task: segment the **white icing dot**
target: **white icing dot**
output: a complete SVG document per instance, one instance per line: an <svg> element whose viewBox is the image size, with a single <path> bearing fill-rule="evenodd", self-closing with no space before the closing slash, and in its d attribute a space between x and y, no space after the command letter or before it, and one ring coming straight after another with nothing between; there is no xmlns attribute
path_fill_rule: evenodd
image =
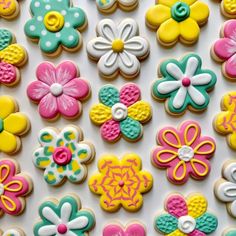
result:
<svg viewBox="0 0 236 236"><path fill-rule="evenodd" d="M37 28L33 25L30 26L30 31L33 31Z"/></svg>
<svg viewBox="0 0 236 236"><path fill-rule="evenodd" d="M55 96L60 96L63 92L63 88L61 84L57 83L53 83L50 88L50 92Z"/></svg>
<svg viewBox="0 0 236 236"><path fill-rule="evenodd" d="M74 16L74 17L78 18L79 17L79 13L75 13Z"/></svg>
<svg viewBox="0 0 236 236"><path fill-rule="evenodd" d="M62 15L66 15L68 13L64 10L62 10L61 13Z"/></svg>
<svg viewBox="0 0 236 236"><path fill-rule="evenodd" d="M42 16L38 16L37 19L38 21L42 21L43 19L43 17Z"/></svg>
<svg viewBox="0 0 236 236"><path fill-rule="evenodd" d="M126 118L128 113L127 108L124 104L120 103L116 103L116 104L112 106L112 115L113 119L117 121L121 121L125 119Z"/></svg>
<svg viewBox="0 0 236 236"><path fill-rule="evenodd" d="M63 0L58 0L56 1L61 2Z"/></svg>
<svg viewBox="0 0 236 236"><path fill-rule="evenodd" d="M73 41L74 40L74 36L72 35L71 35L68 37L69 41Z"/></svg>
<svg viewBox="0 0 236 236"><path fill-rule="evenodd" d="M39 7L40 6L40 2L36 1L38 2L35 2L34 6L35 4L35 7Z"/></svg>
<svg viewBox="0 0 236 236"><path fill-rule="evenodd" d="M48 3L45 7L46 10L50 10L51 8L51 7Z"/></svg>
<svg viewBox="0 0 236 236"><path fill-rule="evenodd" d="M51 42L49 41L47 41L46 44L47 47L50 47L51 46Z"/></svg>
<svg viewBox="0 0 236 236"><path fill-rule="evenodd" d="M182 160L186 162L190 161L194 156L194 150L189 146L183 145L182 147L178 149L178 157Z"/></svg>
<svg viewBox="0 0 236 236"><path fill-rule="evenodd" d="M61 33L59 32L58 32L54 35L58 38L62 37L61 36Z"/></svg>
<svg viewBox="0 0 236 236"><path fill-rule="evenodd" d="M0 184L0 196L4 194L4 185L2 184Z"/></svg>
<svg viewBox="0 0 236 236"><path fill-rule="evenodd" d="M70 27L70 23L68 22L66 22L65 25L65 27Z"/></svg>
<svg viewBox="0 0 236 236"><path fill-rule="evenodd" d="M47 31L46 30L42 30L41 33L44 37L47 33Z"/></svg>
<svg viewBox="0 0 236 236"><path fill-rule="evenodd" d="M183 216L178 219L178 229L182 232L186 234L188 234L194 231L196 227L196 221L193 217L186 215L188 216Z"/></svg>

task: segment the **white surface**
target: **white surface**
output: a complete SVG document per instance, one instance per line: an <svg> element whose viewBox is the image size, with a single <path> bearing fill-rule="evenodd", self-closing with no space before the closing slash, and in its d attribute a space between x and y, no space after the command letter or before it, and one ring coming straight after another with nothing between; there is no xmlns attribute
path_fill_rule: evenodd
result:
<svg viewBox="0 0 236 236"><path fill-rule="evenodd" d="M95 37L95 26L98 21L106 17L98 12L94 0L77 0L76 4L83 8L87 12L89 26L83 33L84 46L79 52L74 54L63 52L60 57L53 59L43 57L37 44L26 39L23 30L24 23L30 18L29 9L30 0L20 0L21 14L16 20L8 22L0 19L0 27L7 28L16 34L17 41L28 49L29 63L21 70L22 80L18 86L14 88L0 87L0 94L8 94L14 96L19 103L21 111L26 112L30 118L32 127L30 133L22 139L23 143L23 148L20 153L11 157L19 161L22 171L27 172L31 175L34 183L34 191L27 199L26 211L20 216L16 217L4 215L0 221L0 227L6 229L14 224L22 227L29 236L33 235L32 230L34 223L38 218L38 208L43 199L50 196L59 197L67 193L73 192L80 196L83 207L92 209L96 216L96 226L89 236L101 236L104 225L114 220L120 220L124 225L133 218L142 222L147 226L147 236L159 235L153 228L154 219L157 213L163 210L163 203L167 195L172 192L180 192L185 195L194 192L202 192L209 199L209 209L219 217L219 226L215 236L219 236L225 227L236 225L235 220L228 215L225 205L217 201L213 193L213 184L221 175L221 167L228 158L235 158L235 153L227 146L225 137L219 135L212 129L212 119L220 110L220 102L222 95L236 87L236 83L230 83L221 75L220 65L213 62L210 56L210 48L212 44L219 36L219 29L224 20L219 11L220 5L218 1L206 0L210 7L211 13L208 23L202 28L199 42L189 48L179 43L171 49L163 49L156 41L156 33L145 26L145 11L154 4L154 0L140 0L140 7L133 12L127 13L119 10L108 16L117 22L126 17L132 17L138 21L140 28L140 34L150 40L151 52L149 58L142 63L140 76L132 81L140 85L143 99L151 103L153 110L153 118L144 128L144 136L138 143L129 143L122 139L115 144L108 144L102 141L98 128L91 123L88 116L90 106L98 101L97 94L101 86L108 82L103 79L99 78L96 64L88 60L85 46L88 41ZM89 167L88 178L97 170L97 160L104 153L113 153L120 157L127 152L135 152L141 156L143 161L143 168L150 171L154 178L154 185L152 190L144 195L144 204L142 209L136 213L129 213L122 209L113 214L106 213L99 207L99 196L93 194L89 191L86 180L83 184L77 185L66 182L63 186L56 188L50 186L43 180L43 171L35 168L32 162L32 152L38 147L37 134L42 127L51 126L60 128L71 123L81 126L84 132L85 139L90 140L95 144L97 156ZM203 181L195 181L191 179L183 186L176 186L168 182L165 170L160 170L152 166L150 159L150 153L156 144L155 136L158 130L166 125L178 126L181 122L188 119L193 119L199 121L204 135L209 135L215 138L217 143L217 150L214 157L211 161L212 171L209 177ZM180 57L185 53L190 51L196 52L203 58L203 67L211 69L217 74L218 80L214 91L210 94L211 100L208 110L199 115L189 112L179 118L171 117L165 112L163 103L158 103L151 98L150 87L152 82L156 79L158 62L169 57ZM83 104L83 113L80 118L72 122L61 118L52 124L41 119L37 111L37 105L33 104L26 96L26 89L28 84L35 80L35 70L38 64L44 60L48 60L57 64L66 58L74 61L78 64L82 76L91 82L92 94L90 99ZM127 80L120 77L110 82L121 87ZM1 153L1 157L7 156Z"/></svg>

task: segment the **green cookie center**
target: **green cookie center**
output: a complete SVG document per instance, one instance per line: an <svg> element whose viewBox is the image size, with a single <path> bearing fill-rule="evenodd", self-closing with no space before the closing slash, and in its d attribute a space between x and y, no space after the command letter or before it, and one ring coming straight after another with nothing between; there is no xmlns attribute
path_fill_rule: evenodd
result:
<svg viewBox="0 0 236 236"><path fill-rule="evenodd" d="M3 119L0 118L0 133L4 130L4 126Z"/></svg>
<svg viewBox="0 0 236 236"><path fill-rule="evenodd" d="M178 2L172 6L171 10L171 14L173 19L179 22L183 21L189 17L190 13L190 9L188 5L186 3L182 2Z"/></svg>

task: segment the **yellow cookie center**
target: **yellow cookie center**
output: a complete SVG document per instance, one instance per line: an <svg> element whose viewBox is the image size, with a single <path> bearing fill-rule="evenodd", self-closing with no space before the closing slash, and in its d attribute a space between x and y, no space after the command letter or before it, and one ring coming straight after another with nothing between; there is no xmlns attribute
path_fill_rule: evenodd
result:
<svg viewBox="0 0 236 236"><path fill-rule="evenodd" d="M55 32L60 31L64 25L64 18L62 14L56 11L52 11L50 12L49 12L45 15L44 20L44 24L46 28L50 31Z"/></svg>
<svg viewBox="0 0 236 236"><path fill-rule="evenodd" d="M124 48L124 42L120 39L115 39L112 43L112 48L114 52L118 53L123 52Z"/></svg>

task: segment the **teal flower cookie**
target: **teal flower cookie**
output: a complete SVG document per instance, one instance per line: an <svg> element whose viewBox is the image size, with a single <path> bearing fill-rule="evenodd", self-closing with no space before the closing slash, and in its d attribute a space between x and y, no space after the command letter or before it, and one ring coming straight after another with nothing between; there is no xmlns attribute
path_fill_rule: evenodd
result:
<svg viewBox="0 0 236 236"><path fill-rule="evenodd" d="M161 100L167 100L166 107L167 112L176 115L180 115L185 112L188 107L195 111L201 111L207 108L210 100L208 93L216 85L217 78L214 72L210 70L202 69L202 61L200 57L196 54L190 53L184 57L179 61L173 59L169 59L163 62L160 66L160 73L162 77L155 82L152 87L152 94L156 99Z"/></svg>
<svg viewBox="0 0 236 236"><path fill-rule="evenodd" d="M41 221L34 226L34 235L37 236L43 236L41 235L47 236L68 235L83 236L87 236L88 231L92 229L95 224L95 218L91 211L83 209L81 209L80 202L79 198L71 195L67 195L59 201L59 203L57 199L51 199L43 203L39 208L39 213Z"/></svg>
<svg viewBox="0 0 236 236"><path fill-rule="evenodd" d="M236 228L229 228L224 231L222 236L235 236L236 234Z"/></svg>
<svg viewBox="0 0 236 236"><path fill-rule="evenodd" d="M82 43L82 39L80 34L78 30L83 28L86 26L87 20L85 12L80 8L76 7L72 7L70 0L32 0L30 6L30 10L32 14L33 18L27 21L24 29L26 34L30 39L38 41L41 49L44 53L49 54L57 54L61 47L70 50L75 50L79 48Z"/></svg>

